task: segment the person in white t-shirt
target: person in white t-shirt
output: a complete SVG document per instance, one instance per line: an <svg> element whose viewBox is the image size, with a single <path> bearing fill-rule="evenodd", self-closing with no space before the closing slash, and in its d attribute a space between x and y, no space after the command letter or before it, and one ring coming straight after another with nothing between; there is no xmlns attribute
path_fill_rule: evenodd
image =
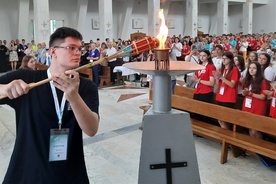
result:
<svg viewBox="0 0 276 184"><path fill-rule="evenodd" d="M171 52L175 54L177 60L181 60L181 55L182 53L181 52L183 47L181 42L179 42L179 38L177 36L175 39L175 43L172 44L172 49L171 47L172 51Z"/></svg>

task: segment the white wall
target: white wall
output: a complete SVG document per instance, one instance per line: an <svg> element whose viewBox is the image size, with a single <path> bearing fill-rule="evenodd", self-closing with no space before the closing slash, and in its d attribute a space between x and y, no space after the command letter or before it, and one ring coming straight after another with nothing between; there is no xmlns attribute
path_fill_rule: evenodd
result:
<svg viewBox="0 0 276 184"><path fill-rule="evenodd" d="M0 0L0 20L1 24L0 39L6 39L8 42L12 39L16 39L18 34L18 0ZM275 18L276 0L269 0L269 5L254 5L253 14L253 33L267 33L276 31L276 22ZM77 0L49 0L50 15L50 19L60 20L64 20L64 26L76 27ZM142 32L147 33L148 29L148 13L147 0L135 0L130 21L126 35L122 35L122 39L129 39L131 33L138 32ZM216 34L217 30L217 3L210 4L204 3L206 4L199 4L199 13L198 17L202 24L202 27L197 29L200 31L211 34ZM171 3L167 18L173 18L175 21L175 29L169 29L169 35L174 35L183 34L184 29L190 29L185 26L186 1L176 1ZM91 18L99 18L98 5L98 0L88 0L87 17L85 17L87 26L86 31L82 33L85 41L87 42L91 39L95 40L96 38L101 37L101 31L92 29ZM240 21L242 18L242 4L229 6L229 32L234 33L241 32ZM124 11L124 2L113 0L113 35L116 40L118 37L118 30L121 23L118 23L122 16L122 12ZM28 38L25 38L29 43L32 38L32 20L34 19L33 8L33 0L30 0L29 24L25 26L28 31ZM141 29L133 29L132 24L132 18L139 18L144 20L144 27Z"/></svg>

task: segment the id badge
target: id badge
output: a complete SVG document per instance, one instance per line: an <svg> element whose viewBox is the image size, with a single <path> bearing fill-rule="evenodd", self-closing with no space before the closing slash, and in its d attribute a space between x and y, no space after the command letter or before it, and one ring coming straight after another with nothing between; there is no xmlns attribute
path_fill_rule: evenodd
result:
<svg viewBox="0 0 276 184"><path fill-rule="evenodd" d="M225 87L221 86L219 92L220 95L223 95L224 93L224 88Z"/></svg>
<svg viewBox="0 0 276 184"><path fill-rule="evenodd" d="M67 153L68 141L69 129L67 128L65 128L60 130L58 129L51 129L50 132L50 142L49 157L49 161L60 161L67 160Z"/></svg>
<svg viewBox="0 0 276 184"><path fill-rule="evenodd" d="M245 100L245 107L250 108L252 107L252 98L250 98L246 97Z"/></svg>
<svg viewBox="0 0 276 184"><path fill-rule="evenodd" d="M273 97L271 102L271 106L274 107L276 106L276 98L274 97Z"/></svg>

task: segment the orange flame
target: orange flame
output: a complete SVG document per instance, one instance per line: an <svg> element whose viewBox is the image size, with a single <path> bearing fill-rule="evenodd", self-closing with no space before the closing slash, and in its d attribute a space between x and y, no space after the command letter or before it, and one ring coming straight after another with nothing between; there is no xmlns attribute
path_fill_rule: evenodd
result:
<svg viewBox="0 0 276 184"><path fill-rule="evenodd" d="M165 23L165 17L164 19L163 9L160 9L159 12L159 17L161 21L161 24L159 34L158 33L157 38L159 41L159 47L160 49L164 49L165 47L165 42L167 38L168 32L168 28Z"/></svg>

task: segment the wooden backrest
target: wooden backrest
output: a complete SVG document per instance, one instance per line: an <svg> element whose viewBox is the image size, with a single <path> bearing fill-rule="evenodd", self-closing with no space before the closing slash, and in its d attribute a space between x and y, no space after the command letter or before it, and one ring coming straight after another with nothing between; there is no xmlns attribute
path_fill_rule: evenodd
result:
<svg viewBox="0 0 276 184"><path fill-rule="evenodd" d="M195 89L193 88L184 87L180 86L175 86L174 91L174 95L182 96L190 98L193 98Z"/></svg>
<svg viewBox="0 0 276 184"><path fill-rule="evenodd" d="M221 106L214 104L207 103L200 101L195 100L187 97L172 95L172 107L174 108L196 113L217 119L237 125L267 133L272 135L276 135L276 119L264 116L254 114L242 111L237 109L233 109Z"/></svg>
<svg viewBox="0 0 276 184"><path fill-rule="evenodd" d="M35 68L38 70L46 70L50 67L49 66L39 63L36 62L35 64Z"/></svg>
<svg viewBox="0 0 276 184"><path fill-rule="evenodd" d="M110 67L106 66L102 66L102 75L99 76L104 77L102 76L106 77L110 77Z"/></svg>

